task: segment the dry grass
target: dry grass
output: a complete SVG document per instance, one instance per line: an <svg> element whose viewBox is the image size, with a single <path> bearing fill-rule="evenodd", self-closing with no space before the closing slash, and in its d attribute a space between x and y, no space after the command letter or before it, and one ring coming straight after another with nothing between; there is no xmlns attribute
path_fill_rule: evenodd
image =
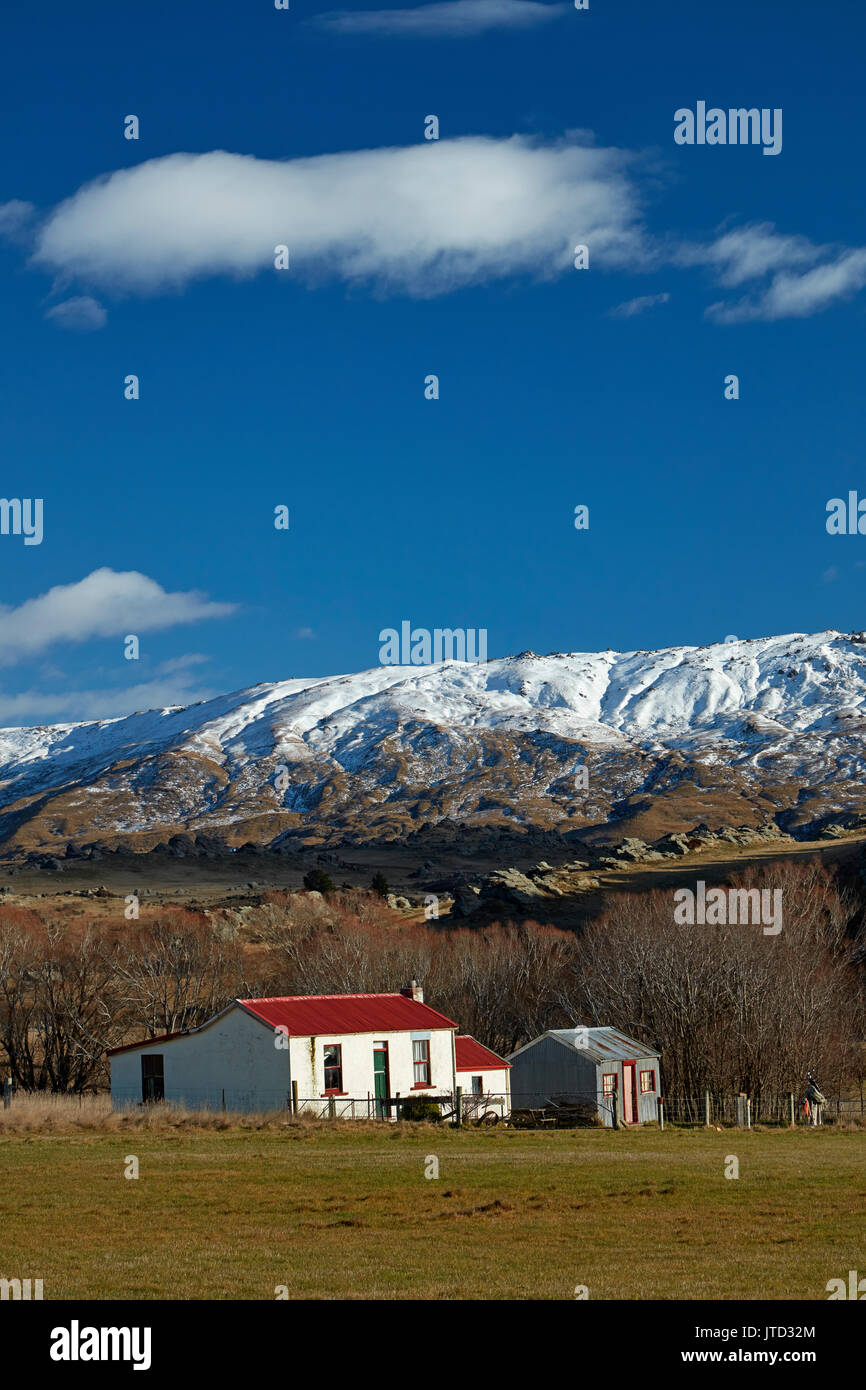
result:
<svg viewBox="0 0 866 1390"><path fill-rule="evenodd" d="M281 1118L186 1114L166 1107L128 1115L107 1115L103 1099L84 1101L77 1125L67 1107L46 1098L12 1124L9 1111L0 1122L0 1276L43 1278L46 1298L273 1299L280 1285L294 1298L571 1299L577 1284L588 1285L591 1298L826 1299L826 1281L863 1266L862 1210L866 1189L866 1136L861 1130L731 1131L487 1131L304 1121L286 1126ZM723 1176L731 1153L739 1158L739 1179ZM439 1180L424 1178L431 1154L439 1160ZM137 1180L124 1177L133 1154L140 1165Z"/></svg>
<svg viewBox="0 0 866 1390"><path fill-rule="evenodd" d="M70 1134L82 1131L108 1133L139 1131L158 1133L179 1129L202 1130L225 1130L235 1127L250 1128L275 1127L285 1120L285 1112L237 1117L209 1111L193 1111L174 1105L142 1106L123 1111L113 1110L109 1094L76 1096L37 1093L17 1096L8 1110L0 1110L0 1136L15 1134Z"/></svg>
<svg viewBox="0 0 866 1390"><path fill-rule="evenodd" d="M70 1135L83 1132L115 1134L141 1131L156 1135L180 1130L193 1132L260 1131L297 1131L307 1134L330 1131L335 1127L350 1136L375 1133L381 1136L382 1123L363 1120L332 1121L303 1113L289 1119L284 1108L273 1111L238 1113L193 1109L174 1104L139 1105L123 1110L113 1109L109 1094L77 1096L47 1093L29 1093L16 1096L9 1109L0 1109L0 1140L7 1135ZM431 1132L430 1125L405 1122L400 1127L414 1133Z"/></svg>

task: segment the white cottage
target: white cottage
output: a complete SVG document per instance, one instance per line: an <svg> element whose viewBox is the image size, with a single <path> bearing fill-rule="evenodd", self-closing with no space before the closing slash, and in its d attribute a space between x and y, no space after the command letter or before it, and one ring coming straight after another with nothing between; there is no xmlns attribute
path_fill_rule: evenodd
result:
<svg viewBox="0 0 866 1390"><path fill-rule="evenodd" d="M539 1109L549 1105L585 1105L595 1109L600 1120L608 1127L613 1124L615 1110L620 1123L628 1125L657 1120L660 1089L660 1054L651 1048L611 1027L579 1027L568 1029L550 1030L511 1054L511 1096L514 1109Z"/></svg>
<svg viewBox="0 0 866 1390"><path fill-rule="evenodd" d="M453 1095L456 1089L455 1023L424 1003L422 989L414 985L395 993L235 999L227 1008L199 1027L111 1050L111 1099L118 1108L160 1099L196 1108L259 1111L283 1108L296 1100L299 1109L357 1118L396 1115L396 1099L414 1095Z"/></svg>

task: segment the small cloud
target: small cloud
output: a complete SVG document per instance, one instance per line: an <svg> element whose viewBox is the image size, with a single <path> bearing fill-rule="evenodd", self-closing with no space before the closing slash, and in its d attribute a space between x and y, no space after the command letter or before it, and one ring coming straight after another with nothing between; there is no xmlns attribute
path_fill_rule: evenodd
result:
<svg viewBox="0 0 866 1390"><path fill-rule="evenodd" d="M46 312L45 318L52 320L60 327L69 331L84 332L96 331L104 327L107 321L107 314L103 306L96 300L89 296L75 297L56 305Z"/></svg>
<svg viewBox="0 0 866 1390"><path fill-rule="evenodd" d="M0 239L16 242L26 240L30 224L37 210L33 204L19 200L12 200L0 205Z"/></svg>
<svg viewBox="0 0 866 1390"><path fill-rule="evenodd" d="M164 630L175 626L231 616L237 605L212 601L198 591L167 592L155 581L136 571L116 572L104 566L78 582L56 586L39 596L25 601L15 608L0 604L0 665L8 665L37 656L58 643L79 644L96 638L121 637L125 634Z"/></svg>
<svg viewBox="0 0 866 1390"><path fill-rule="evenodd" d="M302 627L297 629L294 635L296 639L303 640L311 640L315 639L317 635L313 629L309 627Z"/></svg>
<svg viewBox="0 0 866 1390"><path fill-rule="evenodd" d="M837 566L833 565L823 572L821 576L821 582L824 584L828 584L836 581L839 575L839 571Z"/></svg>
<svg viewBox="0 0 866 1390"><path fill-rule="evenodd" d="M628 318L641 314L658 305L669 301L671 295L667 292L657 294L637 297L619 305L609 311L609 317Z"/></svg>
<svg viewBox="0 0 866 1390"><path fill-rule="evenodd" d="M442 3L426 4L410 9L351 11L337 11L324 14L312 21L316 26L343 33L388 35L406 37L470 37L492 29L524 29L543 24L567 11L567 5L538 3L534 0L442 0Z"/></svg>
<svg viewBox="0 0 866 1390"><path fill-rule="evenodd" d="M783 272L776 275L767 289L755 299L744 299L731 304L719 302L707 307L706 316L718 323L735 323L753 321L771 321L792 317L804 318L823 311L835 302L850 298L866 286L866 248L853 248L842 253L834 260L801 273Z"/></svg>
<svg viewBox="0 0 866 1390"><path fill-rule="evenodd" d="M702 265L709 267L723 286L734 287L782 271L800 269L813 265L821 258L823 249L802 236L780 233L772 222L749 224L728 230L707 245L684 244L677 249L674 258L676 263L683 266Z"/></svg>
<svg viewBox="0 0 866 1390"><path fill-rule="evenodd" d="M168 659L160 663L157 669L161 675L174 674L185 671L192 667L207 663L211 658L201 653L189 653Z"/></svg>

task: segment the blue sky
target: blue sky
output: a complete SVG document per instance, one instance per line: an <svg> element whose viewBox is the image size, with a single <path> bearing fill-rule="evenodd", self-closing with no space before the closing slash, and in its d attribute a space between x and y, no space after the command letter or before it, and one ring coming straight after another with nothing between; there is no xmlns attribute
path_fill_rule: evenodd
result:
<svg viewBox="0 0 866 1390"><path fill-rule="evenodd" d="M826 501L866 485L862 451L866 234L863 224L862 4L733 0L708 15L688 1L590 0L589 11L519 0L351 8L354 26L303 0L284 13L264 1L79 6L7 0L0 27L4 152L0 215L3 497L44 499L43 543L0 535L0 724L51 722L187 701L262 681L375 666L382 627L486 627L489 654L658 647L785 632L865 627L866 538L826 534ZM783 109L783 148L676 145L673 112L697 104ZM589 225L590 270L575 271L566 253ZM290 244L291 270L272 269L275 243ZM141 660L124 661L122 638L140 634ZM140 376L141 399L123 400L126 374ZM290 507L290 531L273 529L276 505ZM439 143L422 138L429 113L440 118ZM740 400L724 400L726 374L739 375ZM589 531L573 529L578 503L590 506ZM139 141L122 137L127 114L140 117ZM424 400L427 374L440 376L440 399Z"/></svg>

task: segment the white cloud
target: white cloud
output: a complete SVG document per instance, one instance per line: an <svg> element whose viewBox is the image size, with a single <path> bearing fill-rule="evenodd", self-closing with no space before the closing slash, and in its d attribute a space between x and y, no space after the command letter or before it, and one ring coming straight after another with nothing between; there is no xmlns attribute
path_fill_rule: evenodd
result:
<svg viewBox="0 0 866 1390"><path fill-rule="evenodd" d="M323 14L312 22L317 26L344 33L373 34L414 37L470 37L494 28L524 29L541 25L567 12L567 5L537 3L533 0L443 0L442 3L426 4L410 9L339 11Z"/></svg>
<svg viewBox="0 0 866 1390"><path fill-rule="evenodd" d="M704 265L714 270L721 285L733 287L775 271L811 265L821 256L821 248L810 242L807 238L779 233L773 224L764 222L731 229L708 244L698 245L684 243L675 251L673 259L680 265Z"/></svg>
<svg viewBox="0 0 866 1390"><path fill-rule="evenodd" d="M808 317L829 307L834 303L851 297L866 285L866 248L854 248L844 252L831 261L801 273L783 272L776 275L766 289L751 299L747 298L733 303L718 302L707 307L706 315L716 322L725 324L759 320L770 321L794 317Z"/></svg>
<svg viewBox="0 0 866 1390"><path fill-rule="evenodd" d="M187 653L174 658L170 658L160 663L158 669L161 674L168 674L181 673L192 667L207 663L210 659L207 655L200 653Z"/></svg>
<svg viewBox="0 0 866 1390"><path fill-rule="evenodd" d="M31 203L16 199L0 204L0 238L15 242L25 239L29 228L36 214L36 207Z"/></svg>
<svg viewBox="0 0 866 1390"><path fill-rule="evenodd" d="M103 306L96 300L89 296L79 296L60 303L46 311L45 318L52 320L61 328L79 332L95 331L104 327L107 321L107 314Z"/></svg>
<svg viewBox="0 0 866 1390"><path fill-rule="evenodd" d="M9 665L42 652L55 643L80 643L94 638L121 637L229 615L236 610L233 604L212 602L197 591L169 593L153 580L137 571L117 572L102 567L76 583L56 586L43 595L26 601L16 608L0 605L0 664Z"/></svg>
<svg viewBox="0 0 866 1390"><path fill-rule="evenodd" d="M804 237L779 233L773 224L764 222L732 229L705 245L683 243L671 252L671 259L680 266L702 265L712 270L721 285L732 288L752 282L765 281L742 300L713 302L705 311L706 317L721 324L811 316L829 307L833 302L853 295L866 284L866 249L815 244Z"/></svg>
<svg viewBox="0 0 866 1390"><path fill-rule="evenodd" d="M628 318L642 313L658 305L669 301L671 295L667 292L637 297L617 306L609 311L611 317Z"/></svg>
<svg viewBox="0 0 866 1390"><path fill-rule="evenodd" d="M201 155L175 154L116 172L87 185L53 211L39 232L33 261L43 268L117 290L147 293L181 287L194 278L221 274L248 275L265 269L304 279L337 278L349 282L368 282L418 295L433 295L462 285L517 273L545 276L570 268L575 243L590 243L596 264L640 263L643 254L637 190L627 171L630 157L617 150L591 147L572 140L546 145L515 135L504 140L474 137L278 162L219 151ZM273 270L275 245L290 247L291 270Z"/></svg>
<svg viewBox="0 0 866 1390"><path fill-rule="evenodd" d="M265 271L310 285L330 279L424 297L516 274L547 278L571 271L575 244L588 244L594 268L635 272L701 266L724 288L752 287L746 299L711 303L705 315L720 323L808 316L866 285L866 249L816 244L761 222L730 229L700 244L672 233L652 237L643 226L638 157L630 152L595 146L585 132L572 133L567 139L546 143L519 135L503 139L475 136L280 161L223 152L169 155L103 176L57 206L35 232L32 261L68 283L76 277L90 287L141 294L178 290L199 277L252 275ZM665 301L659 296L641 296L612 311L626 318ZM291 270L274 271L275 247L289 246Z"/></svg>
<svg viewBox="0 0 866 1390"><path fill-rule="evenodd" d="M48 691L27 691L11 695L0 693L0 719L7 728L39 722L73 722L94 719L105 719L147 710L195 703L203 699L210 699L220 692L210 689L194 688L181 677L173 680L155 679L124 688Z"/></svg>

